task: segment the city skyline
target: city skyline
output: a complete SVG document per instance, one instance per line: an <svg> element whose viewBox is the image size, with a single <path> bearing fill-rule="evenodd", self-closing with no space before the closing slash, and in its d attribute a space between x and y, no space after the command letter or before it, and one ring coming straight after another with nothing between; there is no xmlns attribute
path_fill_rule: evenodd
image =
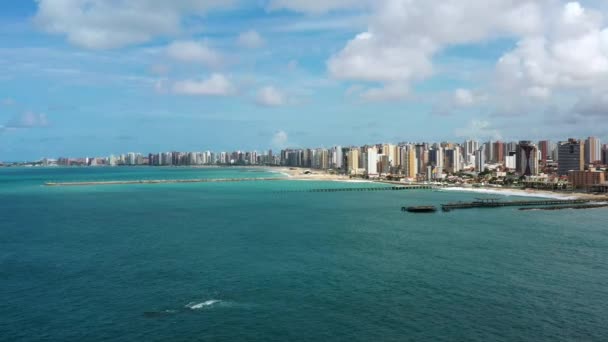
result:
<svg viewBox="0 0 608 342"><path fill-rule="evenodd" d="M290 0L236 1L187 1L176 3L148 1L96 1L8 0L0 6L0 161L30 160L63 155L108 155L114 151L197 150L200 145L214 150L265 149L309 146L362 145L370 141L462 141L466 139L514 141L562 140L592 135L607 142L608 103L606 99L608 68L608 5L601 1L454 1L443 2L384 0L310 1Z"/></svg>
<svg viewBox="0 0 608 342"><path fill-rule="evenodd" d="M359 177L373 178L385 176L402 178L412 181L426 181L445 180L452 176L458 176L465 172L484 178L489 173L503 177L510 175L525 177L528 182L541 182L545 185L552 184L549 180L572 176L573 171L585 179L587 172L603 172L608 164L608 144L602 144L599 138L591 136L583 140L572 138L554 142L547 140L535 142L524 140L516 142L466 140L462 143L444 142L414 142L386 143L311 148L292 148L262 151L252 150L188 152L173 151L143 154L131 152L103 157L71 157L47 158L22 165L63 166L197 166L207 165L228 166L281 166L300 167L322 170L332 170L336 173ZM16 165L8 162L7 166Z"/></svg>

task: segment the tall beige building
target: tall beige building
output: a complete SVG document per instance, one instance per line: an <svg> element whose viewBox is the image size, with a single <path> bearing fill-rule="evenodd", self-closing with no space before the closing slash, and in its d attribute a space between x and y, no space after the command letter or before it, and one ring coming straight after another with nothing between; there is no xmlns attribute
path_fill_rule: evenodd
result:
<svg viewBox="0 0 608 342"><path fill-rule="evenodd" d="M585 142L585 163L590 164L602 160L601 155L601 143L599 138L595 137L589 137Z"/></svg>
<svg viewBox="0 0 608 342"><path fill-rule="evenodd" d="M388 157L388 161L391 167L397 167L400 165L399 160L399 151L398 146L390 144L384 144L382 147L382 154Z"/></svg>
<svg viewBox="0 0 608 342"><path fill-rule="evenodd" d="M418 167L417 159L416 156L416 152L413 146L405 146L401 148L401 168L402 166L404 176L408 178L416 178Z"/></svg>
<svg viewBox="0 0 608 342"><path fill-rule="evenodd" d="M360 152L358 148L353 148L349 151L348 156L348 172L351 174L356 174L359 168L360 154Z"/></svg>

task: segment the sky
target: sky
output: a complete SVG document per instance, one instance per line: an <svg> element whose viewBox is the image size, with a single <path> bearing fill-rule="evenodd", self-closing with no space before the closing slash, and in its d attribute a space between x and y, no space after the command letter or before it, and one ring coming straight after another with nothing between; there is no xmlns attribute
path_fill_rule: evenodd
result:
<svg viewBox="0 0 608 342"><path fill-rule="evenodd" d="M608 142L608 2L597 0L570 2L555 0L54 0L4 0L0 2L0 160L15 161L64 156L101 156L131 152L261 150L294 147L328 147L390 142L486 140L559 140L597 136Z"/></svg>

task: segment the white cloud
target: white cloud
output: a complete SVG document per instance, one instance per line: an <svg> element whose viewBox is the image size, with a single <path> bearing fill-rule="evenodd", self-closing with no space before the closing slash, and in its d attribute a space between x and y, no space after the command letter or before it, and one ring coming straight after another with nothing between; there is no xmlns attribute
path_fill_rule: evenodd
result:
<svg viewBox="0 0 608 342"><path fill-rule="evenodd" d="M168 92L167 85L167 80L165 79L160 79L154 82L154 89L156 93L161 94L165 94Z"/></svg>
<svg viewBox="0 0 608 342"><path fill-rule="evenodd" d="M286 9L301 12L317 14L335 10L350 10L358 8L362 8L374 1L372 0L271 0L267 6L269 10Z"/></svg>
<svg viewBox="0 0 608 342"><path fill-rule="evenodd" d="M256 96L256 103L263 106L274 107L283 105L286 103L284 94L278 90L274 87L270 86L262 87L258 92Z"/></svg>
<svg viewBox="0 0 608 342"><path fill-rule="evenodd" d="M281 130L279 131L278 131L273 135L271 143L273 147L278 148L283 148L287 147L288 143L288 135L285 131Z"/></svg>
<svg viewBox="0 0 608 342"><path fill-rule="evenodd" d="M80 47L91 49L109 49L147 42L158 36L174 36L181 31L182 17L187 15L191 16L202 15L209 9L230 6L235 1L229 0L186 0L174 1L152 0L106 1L100 0L38 0L38 10L33 21L44 30L51 33L65 35L69 42Z"/></svg>
<svg viewBox="0 0 608 342"><path fill-rule="evenodd" d="M176 41L167 46L167 54L172 58L178 61L193 63L199 63L212 68L218 67L222 64L223 58L219 52L209 47L207 42L191 41Z"/></svg>
<svg viewBox="0 0 608 342"><path fill-rule="evenodd" d="M475 103L475 99L471 91L467 89L464 89L460 88L455 91L454 96L454 101L457 105L464 106L469 106L474 104Z"/></svg>
<svg viewBox="0 0 608 342"><path fill-rule="evenodd" d="M289 71L293 71L297 70L299 66L299 62L298 61L294 59L295 60L290 60L287 65L287 67Z"/></svg>
<svg viewBox="0 0 608 342"><path fill-rule="evenodd" d="M608 118L608 93L598 93L585 96L578 100L574 106L572 112L578 115L588 117L604 118Z"/></svg>
<svg viewBox="0 0 608 342"><path fill-rule="evenodd" d="M173 92L178 94L193 95L216 96L226 96L234 94L237 91L230 81L222 74L214 73L209 78L201 80L188 80L178 81L173 84Z"/></svg>
<svg viewBox="0 0 608 342"><path fill-rule="evenodd" d="M455 129L454 133L457 137L484 140L484 139L501 140L502 136L499 130L493 127L489 121L483 120L473 120L469 123L468 127Z"/></svg>
<svg viewBox="0 0 608 342"><path fill-rule="evenodd" d="M168 74L170 70L170 67L166 65L162 64L155 64L150 67L150 72L155 75L162 76L164 76Z"/></svg>
<svg viewBox="0 0 608 342"><path fill-rule="evenodd" d="M262 37L257 31L253 30L249 30L240 34L237 40L237 42L240 46L248 48L258 48L264 45L266 43Z"/></svg>
<svg viewBox="0 0 608 342"><path fill-rule="evenodd" d="M4 127L8 129L9 128L23 128L44 127L49 124L46 114L42 113L38 114L30 111L26 111L9 120Z"/></svg>
<svg viewBox="0 0 608 342"><path fill-rule="evenodd" d="M505 91L515 94L537 98L548 98L557 89L593 89L599 87L605 87L608 81L608 29L603 22L600 12L583 8L578 2L570 2L555 11L554 15L549 18L546 31L537 35L524 36L518 43L516 48L502 56L497 64L497 78L499 86Z"/></svg>
<svg viewBox="0 0 608 342"><path fill-rule="evenodd" d="M538 32L542 27L542 5L552 0L535 1L527 0L448 0L440 2L417 0L404 1L400 0L381 0L375 2L368 30L359 34L349 41L343 49L329 58L327 64L330 74L334 77L340 79L373 82L406 84L426 79L434 74L433 57L441 50L452 45L480 42L488 39L505 35L517 35Z"/></svg>
<svg viewBox="0 0 608 342"><path fill-rule="evenodd" d="M453 100L452 99L453 105L461 107L468 107L472 106L477 105L487 100L486 95L469 89L459 88L454 91Z"/></svg>
<svg viewBox="0 0 608 342"><path fill-rule="evenodd" d="M383 87L379 88L371 88L364 91L359 94L361 98L367 101L395 101L402 100L408 97L410 93L410 90L407 84L401 83L396 83L392 84L388 84ZM349 89L351 92L353 90Z"/></svg>

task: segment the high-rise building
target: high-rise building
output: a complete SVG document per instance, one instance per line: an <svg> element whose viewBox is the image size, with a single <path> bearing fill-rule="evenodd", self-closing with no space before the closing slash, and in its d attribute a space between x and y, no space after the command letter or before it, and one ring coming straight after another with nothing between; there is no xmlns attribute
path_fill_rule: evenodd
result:
<svg viewBox="0 0 608 342"><path fill-rule="evenodd" d="M536 146L532 142L528 141L520 141L516 153L516 169L518 173L524 176L528 176L537 175L539 170L538 159L538 150Z"/></svg>
<svg viewBox="0 0 608 342"><path fill-rule="evenodd" d="M479 148L479 144L478 141L472 140L465 140L464 145L463 143L464 153L464 160L466 164L470 164L476 152Z"/></svg>
<svg viewBox="0 0 608 342"><path fill-rule="evenodd" d="M478 149L475 153L475 171L479 173L484 171L485 169L485 147L483 144L480 149Z"/></svg>
<svg viewBox="0 0 608 342"><path fill-rule="evenodd" d="M485 159L487 163L491 163L495 162L494 151L493 147L493 143L491 140L483 144L484 146L485 155Z"/></svg>
<svg viewBox="0 0 608 342"><path fill-rule="evenodd" d="M550 154L551 153L550 146L550 141L546 140L541 140L543 141L539 141L538 147L541 154L541 158L540 159L544 166L547 162L551 157Z"/></svg>
<svg viewBox="0 0 608 342"><path fill-rule="evenodd" d="M608 144L604 144L602 150L602 162L605 166L606 165L608 164Z"/></svg>
<svg viewBox="0 0 608 342"><path fill-rule="evenodd" d="M493 155L494 159L492 161L496 163L504 163L505 159L505 154L504 143L500 141L497 141L493 143Z"/></svg>
<svg viewBox="0 0 608 342"><path fill-rule="evenodd" d="M601 143L599 138L595 137L589 137L585 142L585 163L590 164L596 162L601 161Z"/></svg>
<svg viewBox="0 0 608 342"><path fill-rule="evenodd" d="M461 160L460 153L460 149L458 148L455 148L451 149L446 149L444 153L445 155L444 163L444 167L447 172L454 173L458 172L461 170L461 166L460 161Z"/></svg>
<svg viewBox="0 0 608 342"><path fill-rule="evenodd" d="M436 172L442 173L444 169L444 155L443 150L440 146L436 146L436 147L428 151L429 165L433 166L437 171Z"/></svg>
<svg viewBox="0 0 608 342"><path fill-rule="evenodd" d="M585 145L581 140L570 139L566 142L560 142L558 145L558 175L563 176L568 175L569 171L583 171L585 163Z"/></svg>
<svg viewBox="0 0 608 342"><path fill-rule="evenodd" d="M356 174L359 168L360 150L357 148L351 148L348 153L348 173L355 174Z"/></svg>
<svg viewBox="0 0 608 342"><path fill-rule="evenodd" d="M403 147L401 151L401 156L403 173L405 177L410 178L416 178L418 168L417 164L416 153L414 146L409 145Z"/></svg>
<svg viewBox="0 0 608 342"><path fill-rule="evenodd" d="M376 147L375 146L373 147L369 147L367 150L367 163L366 170L369 176L370 175L374 175L378 174L378 151Z"/></svg>

